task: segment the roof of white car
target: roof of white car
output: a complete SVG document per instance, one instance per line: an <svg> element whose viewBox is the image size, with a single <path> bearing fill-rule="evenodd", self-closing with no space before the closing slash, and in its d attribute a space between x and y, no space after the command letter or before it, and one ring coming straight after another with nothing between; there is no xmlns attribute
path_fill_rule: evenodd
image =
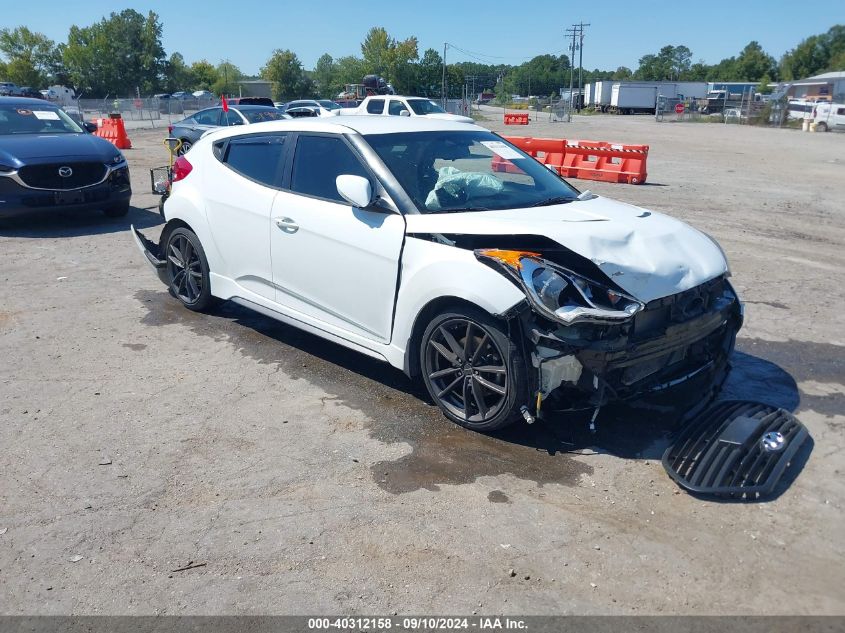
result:
<svg viewBox="0 0 845 633"><path fill-rule="evenodd" d="M408 132L439 131L477 131L485 129L474 124L422 117L408 117L341 114L334 116L301 118L257 123L244 127L240 126L221 128L210 133L204 137L222 138L248 133L293 131L334 133L338 134L356 132L363 135Z"/></svg>

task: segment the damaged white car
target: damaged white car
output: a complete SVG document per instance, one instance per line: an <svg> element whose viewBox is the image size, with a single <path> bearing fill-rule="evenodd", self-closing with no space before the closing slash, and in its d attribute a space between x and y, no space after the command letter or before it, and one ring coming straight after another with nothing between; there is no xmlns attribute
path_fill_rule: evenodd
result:
<svg viewBox="0 0 845 633"><path fill-rule="evenodd" d="M191 310L207 310L215 300L230 300L383 361L422 379L431 396L448 418L463 426L486 431L555 410L585 410L587 419L608 401L640 399L688 388L678 400L686 406L703 399L723 382L742 314L724 253L710 237L668 216L580 192L502 138L473 124L400 117L344 117L340 119L280 121L212 132L176 161L172 192L163 209L167 222L157 244L132 228L136 241L173 295Z"/></svg>

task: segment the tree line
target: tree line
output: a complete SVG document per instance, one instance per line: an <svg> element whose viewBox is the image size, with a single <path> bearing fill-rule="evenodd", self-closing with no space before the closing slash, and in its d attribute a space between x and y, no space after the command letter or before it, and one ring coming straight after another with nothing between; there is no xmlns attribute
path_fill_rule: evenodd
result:
<svg viewBox="0 0 845 633"><path fill-rule="evenodd" d="M294 51L276 48L258 74L249 77L227 59L214 64L205 59L188 63L178 51L167 56L161 41L162 22L153 10L144 15L132 9L114 12L89 26L70 26L66 42L57 43L25 26L0 29L0 79L38 88L52 84L68 85L88 97L143 95L181 90L208 90L216 94L237 94L239 80L260 78L272 82L274 99L281 100L304 97L334 98L347 84L360 83L365 74L381 74L399 93L441 98L442 92L443 57L432 47L420 52L416 36L396 40L383 27L371 27L360 45L361 54L336 58L323 53L312 70L306 70ZM693 60L693 52L685 45L668 45L639 59L636 70L621 66L614 70L584 69L580 76L584 83L601 80L751 81L765 83L797 79L832 70L845 70L845 25L835 25L826 32L805 38L778 60L764 51L758 41L751 41L737 54L713 64ZM578 84L579 72L567 55L541 54L519 65L460 62L446 65L448 97L461 97L465 85L479 92L496 90L499 94L550 95L569 85L571 75Z"/></svg>

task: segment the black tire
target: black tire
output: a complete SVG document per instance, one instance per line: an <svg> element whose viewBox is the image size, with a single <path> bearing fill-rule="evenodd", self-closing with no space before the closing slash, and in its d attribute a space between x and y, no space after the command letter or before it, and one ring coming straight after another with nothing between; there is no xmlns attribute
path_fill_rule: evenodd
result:
<svg viewBox="0 0 845 633"><path fill-rule="evenodd" d="M171 294L175 297L187 308L193 311L205 311L218 301L211 294L208 262L199 239L191 230L183 227L175 228L168 236L164 248L164 256L166 260L165 279Z"/></svg>
<svg viewBox="0 0 845 633"><path fill-rule="evenodd" d="M126 216L128 213L130 208L130 204L127 200L127 202L111 206L103 209L103 213L110 218L117 218Z"/></svg>
<svg viewBox="0 0 845 633"><path fill-rule="evenodd" d="M180 139L181 144L177 151L177 156L181 156L191 149L192 145L193 145L192 141L186 138Z"/></svg>
<svg viewBox="0 0 845 633"><path fill-rule="evenodd" d="M520 415L520 407L528 402L528 384L526 366L518 345L509 339L504 325L482 310L471 306L462 306L442 313L433 318L424 331L420 344L420 368L425 385L431 397L450 420L469 429L486 432L502 428L516 421Z"/></svg>
<svg viewBox="0 0 845 633"><path fill-rule="evenodd" d="M828 127L826 123L825 122L821 122L816 124L816 131L820 132L824 132L828 131Z"/></svg>

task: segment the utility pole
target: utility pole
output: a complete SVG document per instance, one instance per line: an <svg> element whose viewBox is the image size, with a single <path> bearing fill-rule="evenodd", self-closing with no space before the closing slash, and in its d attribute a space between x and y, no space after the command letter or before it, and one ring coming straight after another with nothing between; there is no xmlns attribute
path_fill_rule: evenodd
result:
<svg viewBox="0 0 845 633"><path fill-rule="evenodd" d="M579 48L579 105L578 110L580 114L584 99L583 90L582 71L583 73L583 52L584 30L584 26L590 26L589 22L585 25L582 21L579 25L580 44Z"/></svg>
<svg viewBox="0 0 845 633"><path fill-rule="evenodd" d="M572 97L573 91L574 65L573 65L576 47L577 25L573 25L573 28L566 29L566 37L571 37L570 50L570 73L569 92L567 112L567 121L571 122Z"/></svg>
<svg viewBox="0 0 845 633"><path fill-rule="evenodd" d="M444 42L443 66L442 77L441 93L442 97L442 105L444 109L446 109L447 97L447 84L446 61L446 52L448 44Z"/></svg>

